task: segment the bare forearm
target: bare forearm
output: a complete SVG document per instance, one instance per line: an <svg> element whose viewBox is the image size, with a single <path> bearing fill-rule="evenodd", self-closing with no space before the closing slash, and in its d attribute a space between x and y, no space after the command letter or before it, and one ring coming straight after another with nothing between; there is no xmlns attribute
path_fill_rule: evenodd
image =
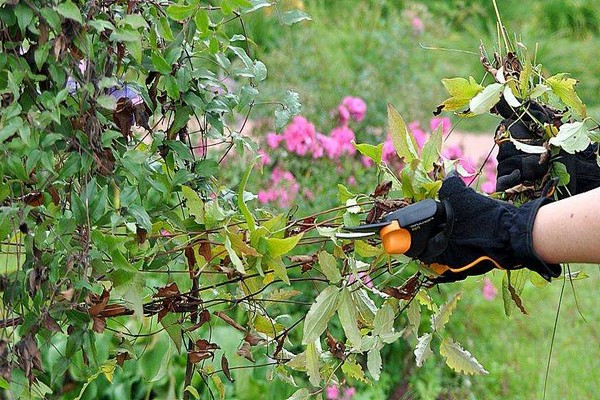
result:
<svg viewBox="0 0 600 400"><path fill-rule="evenodd" d="M533 242L536 253L545 261L549 263L577 262L586 263L600 263L600 211L598 207L600 203L600 188L549 204L540 208L535 220L533 231Z"/></svg>

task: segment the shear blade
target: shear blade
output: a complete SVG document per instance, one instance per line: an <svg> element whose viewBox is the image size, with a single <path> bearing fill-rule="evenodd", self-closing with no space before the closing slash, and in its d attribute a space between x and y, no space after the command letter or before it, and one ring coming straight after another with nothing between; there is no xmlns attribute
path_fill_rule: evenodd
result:
<svg viewBox="0 0 600 400"><path fill-rule="evenodd" d="M340 232L335 234L335 237L341 239L348 239L353 240L362 239L374 236L377 234L374 232Z"/></svg>

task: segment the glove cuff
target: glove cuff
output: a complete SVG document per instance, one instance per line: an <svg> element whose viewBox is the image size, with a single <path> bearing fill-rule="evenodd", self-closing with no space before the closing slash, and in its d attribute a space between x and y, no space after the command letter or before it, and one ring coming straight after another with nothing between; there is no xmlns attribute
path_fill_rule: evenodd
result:
<svg viewBox="0 0 600 400"><path fill-rule="evenodd" d="M560 265L547 263L540 258L533 248L533 236L532 234L535 218L540 207L553 201L551 198L543 197L527 203L516 209L510 218L509 233L511 246L515 254L522 263L522 266L534 271L541 275L545 279L549 281L553 278L559 277L562 271Z"/></svg>

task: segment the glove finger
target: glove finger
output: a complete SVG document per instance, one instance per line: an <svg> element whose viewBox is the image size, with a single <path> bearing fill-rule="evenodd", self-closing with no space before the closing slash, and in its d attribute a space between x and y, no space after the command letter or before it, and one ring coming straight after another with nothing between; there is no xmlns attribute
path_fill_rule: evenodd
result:
<svg viewBox="0 0 600 400"><path fill-rule="evenodd" d="M448 177L444 180L439 192L439 199L444 200L448 199L453 196L461 193L467 187L463 181L460 177L453 173Z"/></svg>
<svg viewBox="0 0 600 400"><path fill-rule="evenodd" d="M520 184L521 182L521 170L515 169L508 175L498 176L496 183L496 191L502 192Z"/></svg>

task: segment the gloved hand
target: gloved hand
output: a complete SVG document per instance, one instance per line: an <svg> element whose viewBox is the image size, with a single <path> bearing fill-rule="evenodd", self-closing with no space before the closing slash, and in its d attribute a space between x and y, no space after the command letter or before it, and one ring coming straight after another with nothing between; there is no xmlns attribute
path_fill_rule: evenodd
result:
<svg viewBox="0 0 600 400"><path fill-rule="evenodd" d="M496 191L505 191L520 184L528 185L543 179L550 169L552 162L561 162L567 167L567 171L570 175L570 181L565 191L559 191L559 197L565 197L590 190L600 186L600 168L596 162L597 147L591 146L583 152L572 154L560 150L559 155L550 160L547 156L526 153L518 149L508 138L508 133L514 139L526 144L536 146L542 146L545 140L543 124L553 124L558 127L561 123L560 118L550 109L533 101L524 104L524 108L529 112L522 111L518 114L502 98L493 111L501 115L504 119L499 125L496 131L496 141L499 146Z"/></svg>
<svg viewBox="0 0 600 400"><path fill-rule="evenodd" d="M529 268L548 280L561 274L561 267L557 264L549 264L540 259L533 249L532 229L535 217L540 207L552 201L545 197L529 202L518 208L506 202L498 201L477 193L472 189L467 187L459 177L450 177L445 180L439 192L439 198L446 208L449 219L447 229L430 239L423 253L417 257L440 275L432 280L436 283L449 282L465 279L467 276L483 274L494 268L509 269Z"/></svg>

